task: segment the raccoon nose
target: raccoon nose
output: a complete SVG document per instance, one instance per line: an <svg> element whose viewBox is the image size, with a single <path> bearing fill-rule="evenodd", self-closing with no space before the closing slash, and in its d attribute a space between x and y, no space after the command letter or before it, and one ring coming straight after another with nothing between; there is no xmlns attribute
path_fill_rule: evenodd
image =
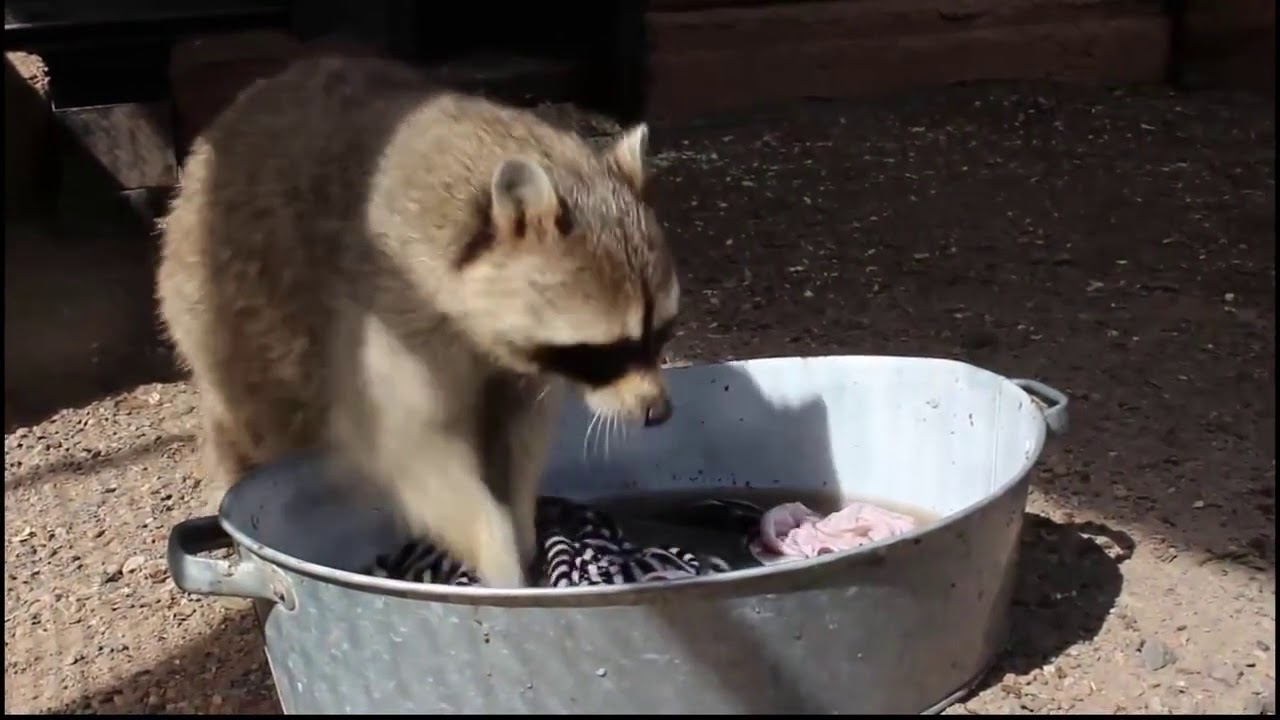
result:
<svg viewBox="0 0 1280 720"><path fill-rule="evenodd" d="M672 406L666 395L661 395L650 401L645 410L645 418L644 425L647 427L657 426L666 422L672 415Z"/></svg>

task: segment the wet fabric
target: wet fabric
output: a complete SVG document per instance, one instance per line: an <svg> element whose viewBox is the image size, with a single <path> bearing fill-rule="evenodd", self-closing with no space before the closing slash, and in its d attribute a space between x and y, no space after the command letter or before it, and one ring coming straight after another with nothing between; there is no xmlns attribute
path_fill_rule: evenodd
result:
<svg viewBox="0 0 1280 720"><path fill-rule="evenodd" d="M762 514L758 536L749 543L753 556L762 563L769 564L790 560L817 557L821 555L850 549L903 534L915 528L916 519L866 502L854 502L834 513L824 516L797 502L777 506Z"/></svg>
<svg viewBox="0 0 1280 720"><path fill-rule="evenodd" d="M545 497L539 501L536 519L540 552L537 563L540 568L539 586L556 588L621 584L657 580L679 580L730 570L728 564L716 556L697 554L676 546L640 546L628 540L608 514L565 499ZM418 582L464 586L481 584L475 574L427 541L408 542L394 553L378 556L368 574Z"/></svg>
<svg viewBox="0 0 1280 720"><path fill-rule="evenodd" d="M916 519L866 502L854 502L825 517L799 502L781 504L765 511L752 503L734 499L708 499L673 508L652 517L633 518L628 527L649 526L649 543L637 542L625 535L610 514L563 498L545 497L539 500L536 519L539 550L535 582L538 586L558 588L624 584L648 581L678 581L743 568L814 557L893 537L916 528ZM417 582L464 586L481 584L477 576L428 541L407 542L395 552L378 556L367 574ZM719 544L725 555L700 553L677 544L651 541L693 536L688 529L710 531L701 537L728 541ZM695 540L691 545L713 545Z"/></svg>

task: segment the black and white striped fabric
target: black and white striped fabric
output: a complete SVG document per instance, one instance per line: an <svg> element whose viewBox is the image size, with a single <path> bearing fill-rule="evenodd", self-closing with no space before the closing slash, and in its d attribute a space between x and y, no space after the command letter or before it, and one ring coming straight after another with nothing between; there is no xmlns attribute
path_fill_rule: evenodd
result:
<svg viewBox="0 0 1280 720"><path fill-rule="evenodd" d="M580 504L560 498L540 498L537 513L538 540L540 548L541 586L558 588L621 584L657 580L676 580L729 571L729 565L718 557L693 553L677 547L640 547L628 541L609 515ZM475 574L426 541L408 542L393 553L378 556L368 574L417 582L464 586L481 584Z"/></svg>

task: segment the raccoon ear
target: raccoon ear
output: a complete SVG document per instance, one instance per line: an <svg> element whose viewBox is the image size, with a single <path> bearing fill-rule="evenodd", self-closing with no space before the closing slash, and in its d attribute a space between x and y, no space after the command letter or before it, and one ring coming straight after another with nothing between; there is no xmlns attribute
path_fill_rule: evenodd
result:
<svg viewBox="0 0 1280 720"><path fill-rule="evenodd" d="M648 149L648 128L646 123L639 123L626 131L607 148L605 156L622 175L637 193L643 189L645 180L645 160Z"/></svg>
<svg viewBox="0 0 1280 720"><path fill-rule="evenodd" d="M522 157L515 157L503 161L494 174L491 183L491 212L495 224L507 233L522 237L531 223L553 223L559 209L559 201L551 179L544 169L534 160Z"/></svg>

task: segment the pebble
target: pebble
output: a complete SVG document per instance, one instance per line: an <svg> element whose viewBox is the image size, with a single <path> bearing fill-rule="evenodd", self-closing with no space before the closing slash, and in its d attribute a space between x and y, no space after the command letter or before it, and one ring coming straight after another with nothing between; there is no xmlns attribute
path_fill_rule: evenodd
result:
<svg viewBox="0 0 1280 720"><path fill-rule="evenodd" d="M1246 699L1243 709L1243 714L1254 715L1274 715L1276 711L1274 692L1265 692L1259 695L1252 695Z"/></svg>
<svg viewBox="0 0 1280 720"><path fill-rule="evenodd" d="M167 561L163 559L151 560L145 564L145 574L149 579L158 582L168 579L169 571Z"/></svg>
<svg viewBox="0 0 1280 720"><path fill-rule="evenodd" d="M1214 665L1209 672L1210 677L1228 686L1235 686L1243 673L1231 663L1227 661L1223 661Z"/></svg>
<svg viewBox="0 0 1280 720"><path fill-rule="evenodd" d="M1045 709L1048 704L1048 700L1042 696L1036 695L1031 695L1027 694L1022 696L1019 703L1022 709L1032 712L1036 712Z"/></svg>
<svg viewBox="0 0 1280 720"><path fill-rule="evenodd" d="M123 574L123 568L118 564L113 563L105 567L102 573L101 580L101 584L106 585L117 581L121 579Z"/></svg>
<svg viewBox="0 0 1280 720"><path fill-rule="evenodd" d="M146 562L146 558L142 556L132 556L123 563L122 570L125 573L131 573L136 571L142 567Z"/></svg>
<svg viewBox="0 0 1280 720"><path fill-rule="evenodd" d="M1157 639L1149 638L1144 640L1140 653L1142 664L1149 671L1157 671L1173 663L1176 659L1175 655L1166 643Z"/></svg>
<svg viewBox="0 0 1280 720"><path fill-rule="evenodd" d="M605 677L607 674L607 668L598 668L595 674L599 677Z"/></svg>

